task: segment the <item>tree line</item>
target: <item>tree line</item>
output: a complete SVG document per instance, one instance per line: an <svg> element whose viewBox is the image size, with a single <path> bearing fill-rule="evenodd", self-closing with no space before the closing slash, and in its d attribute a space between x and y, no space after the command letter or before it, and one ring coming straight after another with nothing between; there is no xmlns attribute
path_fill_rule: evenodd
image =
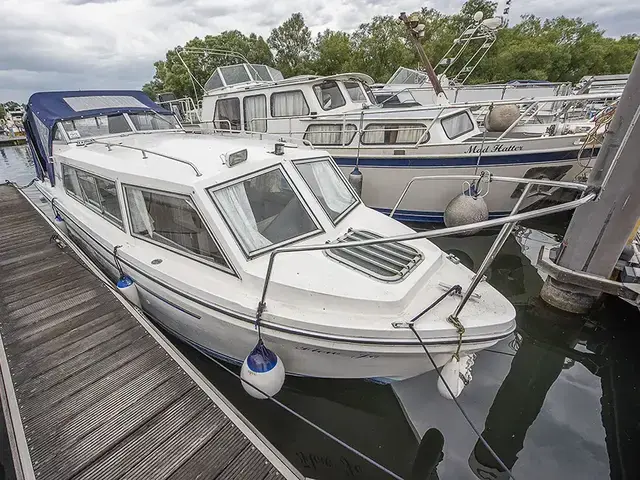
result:
<svg viewBox="0 0 640 480"><path fill-rule="evenodd" d="M142 89L154 98L160 92L172 92L179 97L201 97L201 87L217 67L241 62L232 52L241 53L249 62L270 65L280 70L285 77L305 74L328 75L347 72L367 73L378 82L386 82L399 66L419 68L418 55L407 40L405 26L394 16L376 16L350 33L326 29L314 37L300 13L295 13L273 30L267 39L252 33L248 36L237 30L195 38L167 52L165 59L155 62L155 76ZM516 25L498 30L496 42L470 78L468 83L502 82L514 79L530 79L574 83L586 75L629 73L640 45L640 36L633 34L615 38L607 37L597 23L562 16L545 20L532 15L524 15ZM471 23L476 12L482 11L485 19L495 15L497 3L486 0L468 0L457 14L447 15L430 8L424 8L419 12L420 21L426 26L422 44L433 65L446 53L455 38ZM195 82L188 74L185 63L195 78Z"/></svg>

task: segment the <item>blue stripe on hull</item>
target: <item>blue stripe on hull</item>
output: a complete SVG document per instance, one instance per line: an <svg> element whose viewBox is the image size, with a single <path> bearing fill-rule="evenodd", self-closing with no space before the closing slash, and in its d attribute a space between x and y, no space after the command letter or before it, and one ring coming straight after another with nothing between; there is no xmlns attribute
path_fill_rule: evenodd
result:
<svg viewBox="0 0 640 480"><path fill-rule="evenodd" d="M398 168L443 167L477 166L478 154L471 154L467 156L455 157L425 157L419 158L402 156L388 157L360 157L359 167L393 167ZM579 149L566 151L511 154L503 155L486 155L481 157L479 166L488 166L510 165L572 161L578 157ZM343 157L337 156L333 158L339 166L355 166L356 157ZM595 149L594 155L597 155L599 149Z"/></svg>
<svg viewBox="0 0 640 480"><path fill-rule="evenodd" d="M399 209L394 214L393 218L403 222L426 223L443 223L444 219L444 212L426 211L405 210ZM506 211L499 212L492 212L489 214L489 218L499 218L507 215L511 212ZM381 213L389 215L391 211L390 209L380 208L372 207Z"/></svg>

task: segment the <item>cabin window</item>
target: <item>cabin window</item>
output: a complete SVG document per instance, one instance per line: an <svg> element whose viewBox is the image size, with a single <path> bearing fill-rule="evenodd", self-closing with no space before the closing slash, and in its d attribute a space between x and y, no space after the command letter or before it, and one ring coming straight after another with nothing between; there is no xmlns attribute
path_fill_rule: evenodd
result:
<svg viewBox="0 0 640 480"><path fill-rule="evenodd" d="M117 134L131 132L131 128L125 117L121 113L116 115L104 115L79 119L62 121L62 125L70 140L74 140L112 134Z"/></svg>
<svg viewBox="0 0 640 480"><path fill-rule="evenodd" d="M454 139L474 130L474 124L469 115L466 111L442 119L441 122L443 129L449 139Z"/></svg>
<svg viewBox="0 0 640 480"><path fill-rule="evenodd" d="M362 144L381 145L412 144L417 144L419 140L421 144L428 142L430 136L429 133L425 133L427 129L424 124L371 124L367 125L363 133L362 140Z"/></svg>
<svg viewBox="0 0 640 480"><path fill-rule="evenodd" d="M105 218L121 228L123 224L119 201L115 182L62 164L63 176L63 183L67 193L94 210L96 210Z"/></svg>
<svg viewBox="0 0 640 480"><path fill-rule="evenodd" d="M333 124L312 124L308 126L303 138L315 145L349 145L352 141L355 135L357 129L354 124L348 124L337 123Z"/></svg>
<svg viewBox="0 0 640 480"><path fill-rule="evenodd" d="M76 173L76 170L68 166L63 164L62 166L63 178L63 184L66 191L73 196L81 200L83 199L80 187Z"/></svg>
<svg viewBox="0 0 640 480"><path fill-rule="evenodd" d="M234 130L238 131L241 130L241 123L240 102L238 98L227 98L225 99L220 99L216 102L214 116L214 121L215 127L224 130Z"/></svg>
<svg viewBox="0 0 640 480"><path fill-rule="evenodd" d="M218 71L216 70L210 77L205 84L205 90L207 91L220 88L224 86L224 84Z"/></svg>
<svg viewBox="0 0 640 480"><path fill-rule="evenodd" d="M238 65L232 65L221 67L220 70L226 84L231 85L247 82L252 80L243 63Z"/></svg>
<svg viewBox="0 0 640 480"><path fill-rule="evenodd" d="M344 82L345 87L350 97L353 102L362 102L366 101L365 95L359 83L357 82Z"/></svg>
<svg viewBox="0 0 640 480"><path fill-rule="evenodd" d="M105 179L99 177L95 177L95 182L101 202L102 214L109 217L114 221L121 225L122 223L122 216L115 182Z"/></svg>
<svg viewBox="0 0 640 480"><path fill-rule="evenodd" d="M125 190L132 234L177 251L195 255L200 258L212 261L218 265L229 268L228 264L209 232L191 200L188 196L154 191L125 185Z"/></svg>
<svg viewBox="0 0 640 480"><path fill-rule="evenodd" d="M156 130L179 129L180 127L175 116L171 115L160 114L153 111L148 112L134 113L128 114L137 131L151 131Z"/></svg>
<svg viewBox="0 0 640 480"><path fill-rule="evenodd" d="M82 171L77 171L77 176L81 191L85 202L98 208L101 208L100 196L99 196L95 180L92 176Z"/></svg>
<svg viewBox="0 0 640 480"><path fill-rule="evenodd" d="M321 106L325 110L330 110L344 106L346 103L345 99L338 85L335 81L326 81L320 84L314 85L313 90Z"/></svg>
<svg viewBox="0 0 640 480"><path fill-rule="evenodd" d="M284 117L308 115L310 111L303 93L299 90L290 91L273 93L270 98L271 116L276 117Z"/></svg>
<svg viewBox="0 0 640 480"><path fill-rule="evenodd" d="M335 222L356 204L358 200L349 188L344 177L333 164L329 158L311 160L310 161L300 162L296 162L296 167L303 178L331 220Z"/></svg>
<svg viewBox="0 0 640 480"><path fill-rule="evenodd" d="M215 203L246 254L250 255L276 245L308 235L320 230L294 189L280 168L276 168L264 173L260 173L225 187L209 191Z"/></svg>
<svg viewBox="0 0 640 480"><path fill-rule="evenodd" d="M243 99L244 119L246 131L265 132L267 131L267 123L266 116L267 118L266 95L255 95L253 96L248 96Z"/></svg>
<svg viewBox="0 0 640 480"><path fill-rule="evenodd" d="M64 141L64 140L61 129L58 123L54 127L53 140L56 141Z"/></svg>

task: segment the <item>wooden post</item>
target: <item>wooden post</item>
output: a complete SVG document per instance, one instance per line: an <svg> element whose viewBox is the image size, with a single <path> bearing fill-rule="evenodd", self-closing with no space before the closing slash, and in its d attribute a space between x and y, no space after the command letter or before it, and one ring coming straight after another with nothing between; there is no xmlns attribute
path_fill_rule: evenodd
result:
<svg viewBox="0 0 640 480"><path fill-rule="evenodd" d="M598 156L590 174L588 184L595 189L601 189L598 200L579 207L575 212L565 235L562 248L556 261L558 265L576 271L585 272L605 278L610 277L626 243L640 216L640 124L637 120L640 106L640 52L637 57ZM588 311L600 293L574 284L563 283L549 277L542 288L541 296L544 301L568 312L581 313Z"/></svg>

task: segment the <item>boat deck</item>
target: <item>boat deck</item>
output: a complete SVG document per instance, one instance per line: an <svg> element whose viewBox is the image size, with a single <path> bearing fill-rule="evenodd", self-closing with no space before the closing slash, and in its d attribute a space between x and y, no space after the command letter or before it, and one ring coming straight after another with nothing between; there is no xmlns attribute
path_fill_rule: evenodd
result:
<svg viewBox="0 0 640 480"><path fill-rule="evenodd" d="M184 358L147 320L95 274L94 267L86 263L67 246L61 248L52 236L54 230L30 202L13 186L3 185L0 189L0 352L0 392L18 479L105 479L294 479L303 478Z"/></svg>

